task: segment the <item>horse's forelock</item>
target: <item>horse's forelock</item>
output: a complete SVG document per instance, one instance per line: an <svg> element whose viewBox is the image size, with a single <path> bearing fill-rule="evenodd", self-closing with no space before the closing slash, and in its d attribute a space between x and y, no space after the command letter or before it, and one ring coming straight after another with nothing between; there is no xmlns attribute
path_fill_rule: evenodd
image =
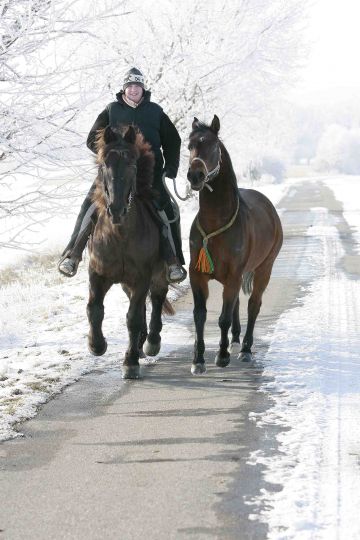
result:
<svg viewBox="0 0 360 540"><path fill-rule="evenodd" d="M196 128L191 131L190 136L190 137L197 134L197 133L201 133L208 130L211 130L210 126L209 126L202 122L198 121L196 125Z"/></svg>
<svg viewBox="0 0 360 540"><path fill-rule="evenodd" d="M139 155L139 150L136 145L132 145L128 143L121 138L115 141L109 143L105 143L103 130L100 130L97 136L96 142L97 154L97 164L103 164L107 155L113 151L118 152L120 156L123 151L125 155L128 153L137 159Z"/></svg>
<svg viewBox="0 0 360 540"><path fill-rule="evenodd" d="M218 134L208 125L202 122L198 121L197 121L195 129L192 130L189 136L189 138L190 138L198 134L200 134L209 131L218 138Z"/></svg>
<svg viewBox="0 0 360 540"><path fill-rule="evenodd" d="M137 193L140 197L151 198L153 195L152 189L155 160L154 154L149 143L145 141L144 137L140 131L137 130L135 144L126 143L121 137L118 141L116 141L106 144L104 137L104 130L99 130L96 137L97 159L97 164L102 164L109 152L114 151L129 150L135 152L137 161Z"/></svg>

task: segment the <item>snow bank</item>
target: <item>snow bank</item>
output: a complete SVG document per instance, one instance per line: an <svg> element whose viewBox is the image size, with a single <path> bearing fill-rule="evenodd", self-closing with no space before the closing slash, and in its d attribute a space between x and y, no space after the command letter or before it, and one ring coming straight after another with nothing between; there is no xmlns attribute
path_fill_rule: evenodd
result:
<svg viewBox="0 0 360 540"><path fill-rule="evenodd" d="M251 456L249 463L265 465L265 481L282 486L280 491L263 490L259 497L246 501L260 509L250 517L269 524L268 539L360 539L360 523L356 516L360 504L360 483L359 466L360 430L359 423L360 411L359 392L360 370L359 354L360 342L360 282L349 278L337 265L344 253L337 229L333 226L325 208L314 208L315 223L307 232L321 240L321 251L306 255L316 259L312 285L298 305L281 316L271 337L271 343L265 358L263 378L267 381L260 388L274 400L274 406L260 415L252 414L251 418L261 427L267 424L283 428L278 436L279 452L275 460L258 451ZM350 225L360 230L358 189L355 178L339 177L325 180L334 191L337 199L342 202Z"/></svg>

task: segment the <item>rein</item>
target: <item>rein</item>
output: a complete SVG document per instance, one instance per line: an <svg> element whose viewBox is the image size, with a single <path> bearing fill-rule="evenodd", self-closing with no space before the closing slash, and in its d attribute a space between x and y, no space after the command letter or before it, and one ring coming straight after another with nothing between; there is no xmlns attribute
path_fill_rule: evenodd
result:
<svg viewBox="0 0 360 540"><path fill-rule="evenodd" d="M214 272L214 263L212 259L209 251L207 247L209 239L214 237L224 232L230 228L234 223L238 213L239 209L239 197L237 197L237 207L235 212L228 224L215 231L207 235L200 225L199 216L197 216L196 223L197 228L201 234L203 238L203 246L200 250L198 259L197 263L195 267L199 272L211 274Z"/></svg>

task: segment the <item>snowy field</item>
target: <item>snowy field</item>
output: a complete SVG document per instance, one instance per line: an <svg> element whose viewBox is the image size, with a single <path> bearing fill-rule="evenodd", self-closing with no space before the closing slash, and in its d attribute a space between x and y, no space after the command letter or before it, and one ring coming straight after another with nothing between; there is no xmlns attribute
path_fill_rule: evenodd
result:
<svg viewBox="0 0 360 540"><path fill-rule="evenodd" d="M269 523L269 539L360 539L359 521L355 519L360 502L359 467L360 462L359 393L360 369L359 355L360 337L360 282L347 276L337 265L344 254L337 229L324 208L312 208L316 223L307 232L321 240L319 253L308 253L314 272L309 288L293 308L283 313L268 338L270 345L264 361L264 381L261 391L272 397L274 406L261 415L250 415L259 426L274 425L284 428L278 438L280 454L274 462L258 451L249 457L249 463L265 465L265 477L268 482L283 485L284 489L276 493L265 491L256 499L248 502L259 506L259 511L250 517ZM84 263L75 279L68 280L57 273L55 266L58 250L50 253L33 258L11 271L3 271L0 307L2 313L0 365L0 440L21 436L17 422L34 416L40 405L87 372L118 365L125 351L127 340L125 321L127 301L119 286L114 286L105 299L104 333L108 340L108 351L104 357L94 358L87 352L86 341L88 326L85 310L87 299L87 269ZM358 252L360 244L360 177L332 177L289 179L282 184L258 186L276 205L289 189L295 189L298 182L322 181L333 191L337 200L343 204L345 218L352 229ZM190 334L181 318L165 317L163 335L164 353L176 350L177 345L191 342ZM197 208L196 199L181 206L184 245L186 251L189 228ZM181 294L188 286L187 280L176 294Z"/></svg>

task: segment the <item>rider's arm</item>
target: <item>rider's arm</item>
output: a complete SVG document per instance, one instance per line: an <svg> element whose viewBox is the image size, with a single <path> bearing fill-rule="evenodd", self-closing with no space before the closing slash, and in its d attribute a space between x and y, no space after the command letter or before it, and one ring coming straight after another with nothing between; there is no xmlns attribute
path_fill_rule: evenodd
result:
<svg viewBox="0 0 360 540"><path fill-rule="evenodd" d="M181 140L178 132L176 128L169 118L165 113L162 113L160 124L160 134L162 149L165 161L165 173L167 177L172 178L176 177L179 165L180 152Z"/></svg>
<svg viewBox="0 0 360 540"><path fill-rule="evenodd" d="M91 129L87 138L87 143L86 141L87 146L92 152L97 153L96 148L96 139L97 131L106 127L109 123L109 114L107 109L106 109L100 113Z"/></svg>

